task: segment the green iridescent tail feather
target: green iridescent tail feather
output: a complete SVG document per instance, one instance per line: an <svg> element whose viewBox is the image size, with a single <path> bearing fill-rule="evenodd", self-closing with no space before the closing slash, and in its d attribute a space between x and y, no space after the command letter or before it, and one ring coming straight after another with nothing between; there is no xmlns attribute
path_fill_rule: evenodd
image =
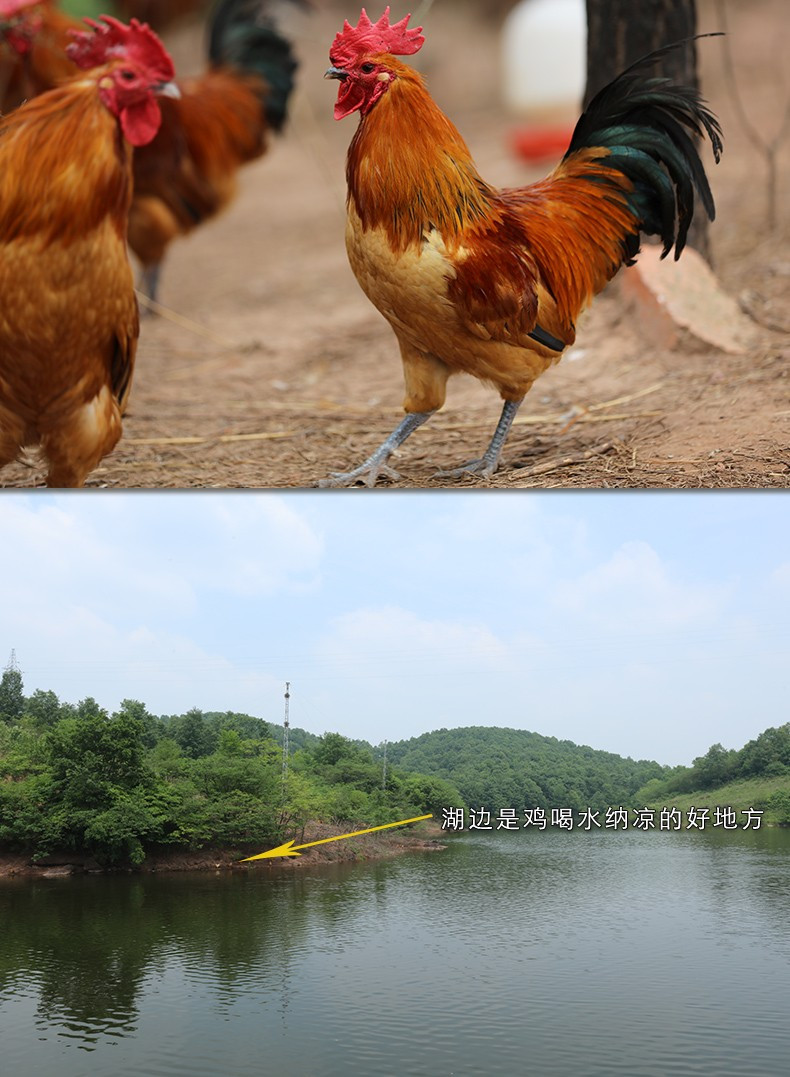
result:
<svg viewBox="0 0 790 1077"><path fill-rule="evenodd" d="M628 200L644 233L659 236L663 244L662 258L674 247L676 260L684 248L693 216L695 190L709 219L715 218L714 200L693 136L710 139L715 161L719 161L723 146L720 124L696 88L676 84L666 77L646 77L643 70L668 53L689 43L682 41L659 49L636 62L594 96L576 125L566 157L578 150L601 146L610 152L600 160L628 177L635 186ZM625 256L629 264L639 248L639 235L627 238Z"/></svg>

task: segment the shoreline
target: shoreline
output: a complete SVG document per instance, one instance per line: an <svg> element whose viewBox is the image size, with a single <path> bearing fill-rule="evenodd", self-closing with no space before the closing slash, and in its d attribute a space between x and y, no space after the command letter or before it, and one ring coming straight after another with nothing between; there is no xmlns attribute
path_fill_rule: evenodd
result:
<svg viewBox="0 0 790 1077"><path fill-rule="evenodd" d="M265 851L265 847L227 848L209 846L199 849L160 849L150 852L139 865L103 867L89 854L72 851L55 852L34 862L30 853L0 853L0 877L54 878L88 874L145 874L192 871L238 871L282 869L296 870L318 864L347 863L390 858L404 853L441 851L448 846L437 839L444 833L437 823L421 825L419 832L384 835L371 834L316 846L295 857L281 857L246 863L240 862L246 857ZM331 837L340 837L350 828L324 824L314 824L305 828L304 837L295 837L296 845Z"/></svg>

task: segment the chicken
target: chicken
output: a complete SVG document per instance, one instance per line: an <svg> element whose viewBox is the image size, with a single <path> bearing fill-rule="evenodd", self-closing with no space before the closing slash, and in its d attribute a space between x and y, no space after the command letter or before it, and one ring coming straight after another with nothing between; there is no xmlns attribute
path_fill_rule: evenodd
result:
<svg viewBox="0 0 790 1077"><path fill-rule="evenodd" d="M420 28L408 28L409 17L390 25L388 8L375 24L363 10L356 28L347 22L332 44L327 78L340 80L334 115L339 120L359 110L361 119L348 151L347 250L351 267L364 292L392 326L400 347L406 390L404 420L369 458L350 472L333 473L321 486L374 485L379 477L400 478L386 462L393 452L444 403L448 376L463 371L496 388L504 402L500 421L483 456L446 475L493 476L513 419L531 385L575 340L575 323L581 311L625 263L630 265L640 248L640 232L661 237L664 256L674 247L676 259L685 245L696 190L709 217L714 218L714 201L691 134L708 134L717 162L722 148L720 126L696 90L643 74L644 67L667 50L660 50L629 68L594 98L578 122L564 158L546 179L523 188L499 190L482 179L460 134L431 99L419 74L395 57L417 53L424 41Z"/></svg>
<svg viewBox="0 0 790 1077"><path fill-rule="evenodd" d="M297 66L290 43L278 32L270 11L277 6L272 0L219 0L209 25L209 69L198 78L180 81L181 100L165 102L161 132L148 146L135 152L134 171L135 192L129 222L129 244L143 266L142 291L156 299L161 262L171 240L190 231L225 208L236 194L238 168L266 153L270 131L280 132L284 125ZM305 0L289 0L302 7Z"/></svg>
<svg viewBox="0 0 790 1077"><path fill-rule="evenodd" d="M162 262L168 245L226 207L235 197L239 167L266 153L270 132L283 129L297 65L289 41L278 31L273 15L277 0L218 0L209 24L208 45L209 67L200 77L178 81L181 99L162 102L162 123L157 137L134 153L134 197L129 218L128 241L142 266L141 291L156 300ZM38 26L27 31L32 44L25 58L17 59L11 87L25 85L29 92L41 92L60 81L71 66L65 54L69 31L78 24L47 3L23 0ZM18 94L0 106L6 111L17 102ZM306 0L287 0L294 6L306 7Z"/></svg>
<svg viewBox="0 0 790 1077"><path fill-rule="evenodd" d="M66 53L70 31L82 31L83 24L53 7L52 0L0 0L0 113L8 113L30 98L77 74L77 68ZM2 42L4 37L8 46L4 52Z"/></svg>
<svg viewBox="0 0 790 1077"><path fill-rule="evenodd" d="M71 59L88 73L28 102L0 122L0 454L0 468L14 459L22 447L39 444L48 463L48 486L79 486L121 437L121 418L130 390L139 325L132 275L125 244L126 225L132 190L131 147L143 145L155 136L161 118L156 96L175 93L173 63L154 32L133 20L129 27L106 16L89 31L78 34L69 48Z"/></svg>

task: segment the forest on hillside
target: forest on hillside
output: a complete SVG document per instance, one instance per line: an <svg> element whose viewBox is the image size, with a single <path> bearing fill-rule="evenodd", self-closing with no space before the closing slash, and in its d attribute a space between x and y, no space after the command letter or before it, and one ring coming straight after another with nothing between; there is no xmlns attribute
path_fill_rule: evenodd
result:
<svg viewBox="0 0 790 1077"><path fill-rule="evenodd" d="M492 727L446 728L388 746L389 756L405 771L416 770L454 782L466 804L495 810L505 807L571 808L574 812L618 806L637 809L649 804L671 803L687 794L712 795L714 790L726 788L728 797L733 797L733 785L750 783L744 792L750 798L763 797L754 807L766 807L773 822L790 823L790 722L781 726L768 728L740 749L726 749L718 742L689 766L666 767L651 761L633 759L522 730Z"/></svg>
<svg viewBox="0 0 790 1077"><path fill-rule="evenodd" d="M235 712L204 712L196 707L182 714L153 715L140 700L126 700L111 714L89 697L75 705L61 701L54 692L39 690L25 696L21 672L10 663L0 679L0 851L21 851L40 858L58 850L89 853L102 865L138 864L149 852L169 848L194 850L209 846L257 852L301 833L308 822L318 821L368 827L455 807L572 809L637 808L691 792L712 790L727 783L766 779L765 798L775 821L790 822L790 724L768 729L737 751L715 744L689 767L665 767L522 730L477 726L436 731L378 748L331 732L320 736L297 728L291 729L287 773L283 769L282 730L258 718Z"/></svg>
<svg viewBox="0 0 790 1077"><path fill-rule="evenodd" d="M458 729L443 729L389 745L389 757L404 770L417 770L453 781L468 804L493 809L505 807L567 807L576 811L588 808L603 809L609 806L637 807L636 792L651 779L661 780L670 770L653 761L636 761L611 753L523 730L495 727L472 726Z"/></svg>
<svg viewBox="0 0 790 1077"><path fill-rule="evenodd" d="M295 730L286 776L283 770L283 752L267 722L245 714L191 711L178 715L154 716L137 700L124 700L116 712L109 713L89 697L75 705L61 702L54 692L38 690L25 697L19 671L6 669L0 684L0 851L23 851L38 859L58 850L88 853L104 866L141 863L148 852L165 848L196 849L211 846L256 853L300 833L308 821L343 822L372 826L441 811L442 807L463 805L457 789L445 780L382 766L371 750L333 732L318 737Z"/></svg>
<svg viewBox="0 0 790 1077"><path fill-rule="evenodd" d="M751 799L764 796L763 804L769 808L774 821L790 825L790 722L780 726L768 728L739 749L726 749L719 743L712 745L704 756L697 757L689 767L680 766L672 769L661 778L652 778L638 793L643 802L675 801L690 794L703 794L726 789L730 800L737 785L748 786ZM763 784L755 785L756 780Z"/></svg>

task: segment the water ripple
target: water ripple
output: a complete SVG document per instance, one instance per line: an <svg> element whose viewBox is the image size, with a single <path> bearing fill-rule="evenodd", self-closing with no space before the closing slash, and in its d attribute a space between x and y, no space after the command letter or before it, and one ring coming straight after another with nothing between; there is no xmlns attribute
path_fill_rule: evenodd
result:
<svg viewBox="0 0 790 1077"><path fill-rule="evenodd" d="M787 1072L786 1000L790 983L790 834L763 842L707 842L674 835L490 835L452 843L446 853L301 874L135 881L91 879L69 892L48 890L30 906L16 901L0 991L4 1060L10 1071L56 1072L58 1076L211 1077L268 1073L336 1077L539 1074L543 1077L776 1077Z"/></svg>

